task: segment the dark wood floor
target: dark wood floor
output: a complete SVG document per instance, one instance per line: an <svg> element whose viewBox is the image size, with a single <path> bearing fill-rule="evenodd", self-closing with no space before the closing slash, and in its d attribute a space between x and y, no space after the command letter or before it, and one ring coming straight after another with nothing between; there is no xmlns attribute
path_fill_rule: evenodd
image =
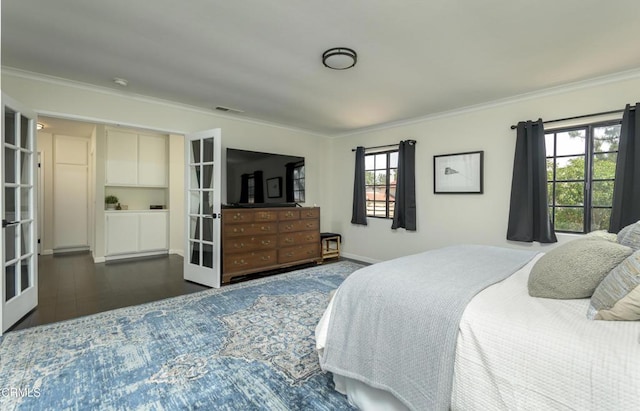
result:
<svg viewBox="0 0 640 411"><path fill-rule="evenodd" d="M183 260L181 256L173 255L95 264L88 252L84 253L40 256L38 265L39 281L39 306L10 329L10 331L65 320L127 306L140 304L208 289L209 288L183 280Z"/></svg>

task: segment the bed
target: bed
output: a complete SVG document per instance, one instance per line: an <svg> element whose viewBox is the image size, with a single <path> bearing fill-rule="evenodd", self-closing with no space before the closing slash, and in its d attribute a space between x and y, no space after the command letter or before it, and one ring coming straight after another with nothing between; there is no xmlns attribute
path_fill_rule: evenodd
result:
<svg viewBox="0 0 640 411"><path fill-rule="evenodd" d="M368 266L351 275L336 292L316 329L316 341L322 369L333 373L336 389L349 397L349 401L360 409L369 410L443 409L466 410L640 410L640 321L592 321L586 316L590 303L590 298L555 299L531 297L528 288L530 274L544 253L521 253L522 263L512 264L502 279L491 279L467 300L455 325L452 357L441 362L419 358L428 353L430 345L447 345L437 340L406 341L406 332L431 326L431 319L424 320L425 313L421 312L413 318L403 311L415 309L404 293L425 286L418 280L418 285L404 284L398 293L398 278L405 278L406 270L423 271L446 265L441 261L430 265L434 251ZM360 306L372 305L364 317L368 323L356 326L352 325ZM453 257L456 262L451 268L469 277L472 270L460 269L473 263ZM367 290L355 296L347 292L352 277L361 283L355 287ZM375 370L368 374L352 364L352 359L363 356L366 368ZM437 376L426 380L442 387L423 387L422 371ZM456 253L469 254L469 248L447 247L447 258ZM387 297L394 312L388 317L383 301ZM495 247L478 247L473 252L495 252ZM437 397L437 392L448 398L443 402L419 397ZM342 355L335 355L336 345L347 347ZM495 255L487 258L489 267L494 265ZM406 318L403 331L397 318ZM381 342L373 349L366 341ZM451 381L435 381L443 375Z"/></svg>

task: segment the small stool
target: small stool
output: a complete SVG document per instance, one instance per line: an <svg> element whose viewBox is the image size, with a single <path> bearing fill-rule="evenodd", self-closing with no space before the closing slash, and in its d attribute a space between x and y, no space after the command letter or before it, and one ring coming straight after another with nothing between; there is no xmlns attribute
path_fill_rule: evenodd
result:
<svg viewBox="0 0 640 411"><path fill-rule="evenodd" d="M330 233L326 232L320 234L321 240L321 251L322 261L324 262L325 259L340 257L340 253L341 235L336 233Z"/></svg>

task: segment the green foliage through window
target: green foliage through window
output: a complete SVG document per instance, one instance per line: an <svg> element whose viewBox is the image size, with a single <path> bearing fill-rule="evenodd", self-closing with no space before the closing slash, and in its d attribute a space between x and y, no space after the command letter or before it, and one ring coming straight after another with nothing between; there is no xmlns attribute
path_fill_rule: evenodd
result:
<svg viewBox="0 0 640 411"><path fill-rule="evenodd" d="M547 157L547 176L550 213L556 231L586 233L591 231L608 229L613 197L613 190L620 132L620 121L614 122L599 123L564 129L557 129L546 133L545 138Z"/></svg>

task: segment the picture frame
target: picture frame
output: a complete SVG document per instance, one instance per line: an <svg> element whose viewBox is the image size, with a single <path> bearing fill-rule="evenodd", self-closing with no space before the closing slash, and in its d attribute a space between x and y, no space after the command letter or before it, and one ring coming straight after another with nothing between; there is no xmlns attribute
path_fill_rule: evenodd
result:
<svg viewBox="0 0 640 411"><path fill-rule="evenodd" d="M435 155L433 167L434 175L434 194L483 194L483 173L484 151L473 151L460 153Z"/></svg>
<svg viewBox="0 0 640 411"><path fill-rule="evenodd" d="M270 178L266 180L267 184L267 198L278 198L282 197L282 189L281 191L282 183L282 177L273 177L275 178Z"/></svg>

